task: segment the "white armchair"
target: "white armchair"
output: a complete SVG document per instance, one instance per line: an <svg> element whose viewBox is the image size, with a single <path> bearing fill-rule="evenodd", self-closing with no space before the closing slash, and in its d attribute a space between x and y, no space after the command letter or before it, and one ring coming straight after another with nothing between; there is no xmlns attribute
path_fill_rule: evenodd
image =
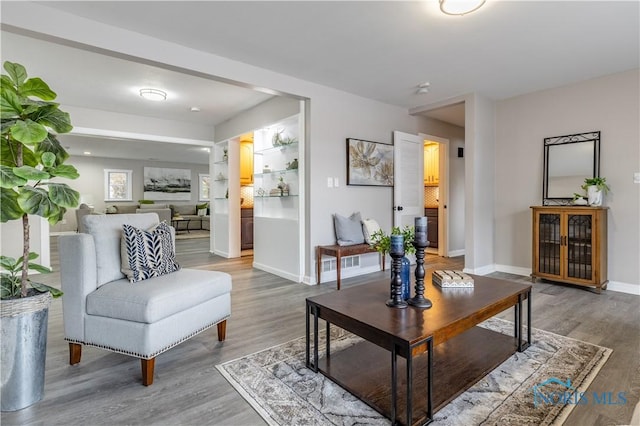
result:
<svg viewBox="0 0 640 426"><path fill-rule="evenodd" d="M132 283L121 273L121 240L123 223L142 229L148 229L159 223L158 215L154 213L138 214L85 216L83 220L87 234L64 235L59 237L60 265L63 295L63 314L65 338L69 343L71 366L80 362L82 345L88 345L140 358L142 367L142 383L147 386L153 383L154 360L156 356L212 326L217 324L218 340L223 342L226 332L226 322L231 310L230 294L232 285L230 275L222 272L186 269Z"/></svg>

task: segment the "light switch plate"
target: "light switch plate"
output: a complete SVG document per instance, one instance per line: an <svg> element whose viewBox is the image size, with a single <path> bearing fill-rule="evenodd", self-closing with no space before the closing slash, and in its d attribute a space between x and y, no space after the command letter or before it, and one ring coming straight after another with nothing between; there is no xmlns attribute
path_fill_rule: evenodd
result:
<svg viewBox="0 0 640 426"><path fill-rule="evenodd" d="M640 172L635 172L634 175L633 182L636 183L640 183Z"/></svg>
<svg viewBox="0 0 640 426"><path fill-rule="evenodd" d="M339 179L338 177L334 177L334 187L337 187L335 188L339 187Z"/></svg>
<svg viewBox="0 0 640 426"><path fill-rule="evenodd" d="M328 177L327 180L327 186L328 188L332 188L333 186L333 179L332 177Z"/></svg>

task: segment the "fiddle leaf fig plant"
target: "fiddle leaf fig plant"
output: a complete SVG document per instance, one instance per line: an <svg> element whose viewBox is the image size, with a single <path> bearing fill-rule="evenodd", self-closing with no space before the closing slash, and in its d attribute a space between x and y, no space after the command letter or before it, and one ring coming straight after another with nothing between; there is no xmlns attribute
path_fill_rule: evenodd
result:
<svg viewBox="0 0 640 426"><path fill-rule="evenodd" d="M13 220L21 220L23 233L23 255L17 259L6 256L0 256L1 276L1 299L27 297L29 286L39 292L49 291L54 298L63 294L60 290L30 280L28 276L29 270L45 273L50 269L32 262L39 254L29 251L29 215L36 215L45 218L52 226L60 221L67 209L78 206L79 193L64 183L58 182L58 178L76 179L79 175L74 166L64 164L69 155L56 138L56 134L66 133L72 130L69 114L59 109L59 104L54 102L57 96L44 81L36 77L28 78L26 68L20 64L7 61L2 65L6 74L1 74L0 99L1 138L0 143L0 201L2 205L0 222L4 223Z"/></svg>

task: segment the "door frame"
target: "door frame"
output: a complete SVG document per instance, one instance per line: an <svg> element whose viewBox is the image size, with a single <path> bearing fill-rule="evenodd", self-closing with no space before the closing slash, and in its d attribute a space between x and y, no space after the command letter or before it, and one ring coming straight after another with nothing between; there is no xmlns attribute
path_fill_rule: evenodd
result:
<svg viewBox="0 0 640 426"><path fill-rule="evenodd" d="M448 139L420 132L418 135L425 141L430 141L438 143L443 149L439 149L439 192L438 215L438 256L444 257L448 257L448 235L449 211L447 207L449 202L449 156L450 140ZM424 180L424 176L420 176L420 179Z"/></svg>

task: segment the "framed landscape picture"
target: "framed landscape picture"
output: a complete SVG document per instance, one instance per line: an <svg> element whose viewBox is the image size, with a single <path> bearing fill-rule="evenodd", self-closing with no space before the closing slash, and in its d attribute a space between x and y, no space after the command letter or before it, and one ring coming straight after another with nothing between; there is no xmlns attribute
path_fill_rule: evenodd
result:
<svg viewBox="0 0 640 426"><path fill-rule="evenodd" d="M347 138L347 185L374 186L381 186L388 187L393 186L394 162L394 149L393 145L351 138Z"/></svg>
<svg viewBox="0 0 640 426"><path fill-rule="evenodd" d="M180 200L191 201L191 169L185 169L162 168L150 167L144 167L144 199L151 200Z"/></svg>

